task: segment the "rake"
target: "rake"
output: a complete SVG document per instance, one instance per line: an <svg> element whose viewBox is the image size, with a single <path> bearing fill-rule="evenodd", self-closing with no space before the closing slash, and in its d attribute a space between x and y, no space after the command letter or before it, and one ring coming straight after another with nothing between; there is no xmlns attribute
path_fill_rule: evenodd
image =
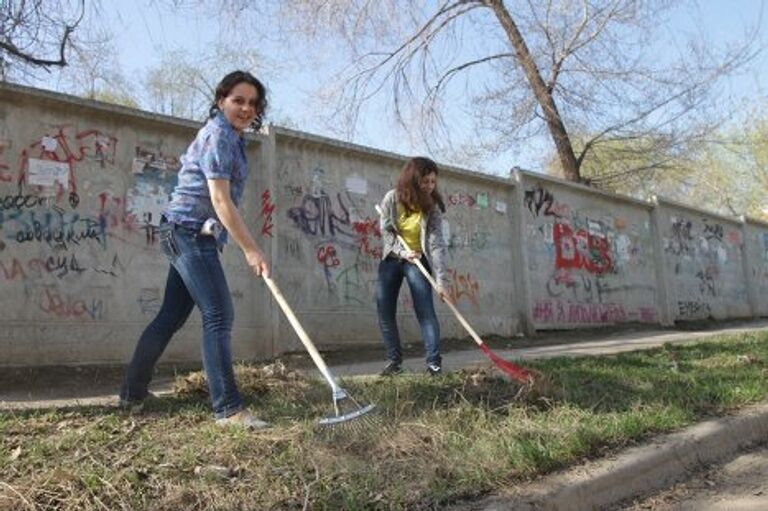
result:
<svg viewBox="0 0 768 511"><path fill-rule="evenodd" d="M262 275L272 294L292 326L320 372L330 387L332 392L333 404L335 415L323 418L318 421L318 426L322 428L329 428L340 426L352 425L354 421L360 419L363 423L369 418L368 414L375 409L376 404L361 405L350 396L338 383L297 318L274 281L269 277Z"/></svg>
<svg viewBox="0 0 768 511"><path fill-rule="evenodd" d="M444 300L459 321L483 352L494 364L498 368L513 379L526 385L532 384L534 380L534 372L521 366L508 361L499 356L488 347L463 316L453 303L449 300ZM437 293L439 288L437 283L421 262L420 260L412 260ZM402 246L407 248L408 246L395 227L389 224L388 230L394 234ZM383 213L379 205L375 205L376 210L381 217L383 217Z"/></svg>

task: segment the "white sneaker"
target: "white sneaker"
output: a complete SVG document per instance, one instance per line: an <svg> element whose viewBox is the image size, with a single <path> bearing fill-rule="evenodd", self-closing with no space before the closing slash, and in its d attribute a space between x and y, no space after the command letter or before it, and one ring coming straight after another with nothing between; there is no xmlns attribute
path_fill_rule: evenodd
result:
<svg viewBox="0 0 768 511"><path fill-rule="evenodd" d="M247 410L244 409L232 415L224 418L217 419L216 423L222 426L236 426L254 430L263 429L271 427L271 424L265 421L259 419L254 416Z"/></svg>

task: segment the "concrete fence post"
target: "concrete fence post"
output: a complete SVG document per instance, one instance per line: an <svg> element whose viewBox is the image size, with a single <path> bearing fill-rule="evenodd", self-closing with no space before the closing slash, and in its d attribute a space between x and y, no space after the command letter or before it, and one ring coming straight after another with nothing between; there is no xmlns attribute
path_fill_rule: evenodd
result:
<svg viewBox="0 0 768 511"><path fill-rule="evenodd" d="M743 271L745 280L750 311L752 317L758 317L760 313L758 298L758 293L756 285L756 280L753 276L754 261L752 259L752 252L749 245L748 226L747 219L743 214L740 218L741 224L741 250Z"/></svg>
<svg viewBox="0 0 768 511"><path fill-rule="evenodd" d="M261 146L263 153L263 169L259 169L264 175L265 190L270 192L276 203L278 195L276 188L278 166L277 157L277 138L275 126L267 125L263 131L264 139ZM276 348L279 344L280 326L280 310L268 291L264 282L259 279L260 286L263 290L263 295L269 302L269 311L271 338L269 351L272 357L278 355ZM276 217L271 228L272 235L269 246L264 248L267 250L272 272L272 277L279 281L278 268L275 264L279 254L280 221ZM279 204L274 212L279 212Z"/></svg>
<svg viewBox="0 0 768 511"><path fill-rule="evenodd" d="M657 283L656 288L656 297L660 314L660 323L664 326L670 326L674 325L676 316L675 307L675 301L665 255L661 214L661 206L657 197L653 196L650 201L652 206L650 210L650 220L651 234L653 242L654 263L655 273Z"/></svg>
<svg viewBox="0 0 768 511"><path fill-rule="evenodd" d="M524 241L526 236L525 223L525 214L526 210L524 202L525 193L524 184L524 175L520 170L514 169L513 174L515 185L512 192L512 204L510 208L510 220L513 224L512 255L512 273L515 284L518 288L515 301L519 320L526 335L534 335L536 331L535 324L533 320L530 288L528 255Z"/></svg>

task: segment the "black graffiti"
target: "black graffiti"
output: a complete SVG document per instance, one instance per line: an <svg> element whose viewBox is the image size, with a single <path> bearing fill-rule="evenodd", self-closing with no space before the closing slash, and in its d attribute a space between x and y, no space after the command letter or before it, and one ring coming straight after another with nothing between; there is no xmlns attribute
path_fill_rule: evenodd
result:
<svg viewBox="0 0 768 511"><path fill-rule="evenodd" d="M678 301L678 315L683 318L692 319L707 318L711 316L711 309L708 303L704 302L690 301Z"/></svg>
<svg viewBox="0 0 768 511"><path fill-rule="evenodd" d="M44 260L36 260L30 261L29 266L32 269L39 265L44 267L45 271L56 274L57 278L62 278L71 272L79 274L87 270L81 267L74 254L70 256L50 256Z"/></svg>
<svg viewBox="0 0 768 511"><path fill-rule="evenodd" d="M672 224L672 238L669 242L666 251L675 255L689 254L691 250L689 243L694 239L691 234L692 226L692 222L682 219L677 219Z"/></svg>
<svg viewBox="0 0 768 511"><path fill-rule="evenodd" d="M339 235L354 237L352 230L349 212L343 201L341 193L337 194L337 200L341 213L334 211L331 199L324 190L318 197L306 194L303 198L301 206L288 209L287 216L293 221L295 226L306 234L315 236L319 235L333 237Z"/></svg>
<svg viewBox="0 0 768 511"><path fill-rule="evenodd" d="M69 203L72 209L76 209L80 203L80 199L78 194L74 191L71 191L69 195Z"/></svg>
<svg viewBox="0 0 768 511"><path fill-rule="evenodd" d="M125 268L119 259L118 255L114 255L112 263L110 269L96 268L92 268L95 272L109 275L115 277L119 275L114 269L120 269L121 273L125 273Z"/></svg>
<svg viewBox="0 0 768 511"><path fill-rule="evenodd" d="M544 216L551 216L559 218L561 215L552 210L555 203L552 193L537 185L536 188L525 191L524 203L531 213L535 216L539 216L543 209Z"/></svg>
<svg viewBox="0 0 768 511"><path fill-rule="evenodd" d="M20 192L13 195L7 195L3 197L0 197L0 210L12 210L33 209L48 204L51 198L30 194L23 195Z"/></svg>
<svg viewBox="0 0 768 511"><path fill-rule="evenodd" d="M724 233L724 229L722 225L718 224L711 225L707 223L706 218L704 221L703 236L708 240L715 239L719 241L723 240Z"/></svg>
<svg viewBox="0 0 768 511"><path fill-rule="evenodd" d="M715 281L715 277L713 273L709 267L705 270L701 270L696 273L696 276L699 280L699 289L701 293L710 295L711 297L716 295Z"/></svg>
<svg viewBox="0 0 768 511"><path fill-rule="evenodd" d="M88 240L95 240L99 242L103 242L103 227L99 223L89 219L80 219L67 224L57 225L59 226L44 225L40 222L36 220L32 221L31 227L21 229L16 233L15 238L17 242L22 243L35 241L40 242L44 242L52 246L67 248L69 244L79 245L81 241Z"/></svg>
<svg viewBox="0 0 768 511"><path fill-rule="evenodd" d="M38 207L47 207L51 206L56 207L52 204L55 200L53 197L41 196L34 194L22 194L20 185L17 193L0 197L0 211L9 210L17 210L34 209ZM72 191L69 195L69 204L72 209L76 209L79 204L80 200L77 192Z"/></svg>

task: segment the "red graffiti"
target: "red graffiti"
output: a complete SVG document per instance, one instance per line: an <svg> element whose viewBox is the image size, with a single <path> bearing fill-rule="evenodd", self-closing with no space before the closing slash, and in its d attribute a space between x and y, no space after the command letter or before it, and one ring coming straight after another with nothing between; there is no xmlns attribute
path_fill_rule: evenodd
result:
<svg viewBox="0 0 768 511"><path fill-rule="evenodd" d="M70 125L61 125L55 135L46 135L23 150L20 156L20 170L18 178L19 184L25 183L28 171L29 159L33 158L65 163L69 165L69 189L76 193L77 189L74 170L75 164L87 158L98 161L103 169L106 164L114 165L118 138L104 134L98 130L92 129L79 132L73 134L74 128ZM64 187L59 185L58 197L63 195Z"/></svg>
<svg viewBox="0 0 768 511"><path fill-rule="evenodd" d="M273 235L272 230L274 225L273 222L273 214L277 206L271 201L271 195L269 190L265 190L262 194L261 199L262 204L261 215L264 219L261 230L261 235L272 237Z"/></svg>
<svg viewBox="0 0 768 511"><path fill-rule="evenodd" d="M554 301L538 301L533 308L533 320L540 323L577 324L594 324L627 322L628 316L621 304L607 303L581 303Z"/></svg>
<svg viewBox="0 0 768 511"><path fill-rule="evenodd" d="M455 206L460 205L464 205L468 207L475 207L476 201L474 197L468 194L464 193L457 193L451 194L448 198L449 204Z"/></svg>
<svg viewBox="0 0 768 511"><path fill-rule="evenodd" d="M0 261L0 269L6 281L7 280L12 280L17 279L23 280L27 278L27 276L22 263L18 259L14 258L10 265L9 269L4 262Z"/></svg>
<svg viewBox="0 0 768 511"><path fill-rule="evenodd" d="M7 143L3 140L0 144L0 182L12 182L13 176L7 173L10 169L10 168L6 161L5 156L5 151L7 148Z"/></svg>
<svg viewBox="0 0 768 511"><path fill-rule="evenodd" d="M126 211L126 199L124 194L122 197L113 196L110 192L102 192L98 194L99 202L99 219L104 223L106 228L112 228L120 227L130 232L138 231L140 227L135 215Z"/></svg>
<svg viewBox="0 0 768 511"><path fill-rule="evenodd" d="M479 285L478 281L472 278L470 274L463 275L458 273L456 270L447 270L451 280L448 284L448 289L446 290L454 303L458 303L459 299L466 297L473 305L478 306L479 289Z"/></svg>
<svg viewBox="0 0 768 511"><path fill-rule="evenodd" d="M340 265L340 261L337 255L336 248L332 245L325 245L318 248L316 256L318 261L326 268L336 267Z"/></svg>
<svg viewBox="0 0 768 511"><path fill-rule="evenodd" d="M569 225L561 223L556 223L553 228L553 234L556 251L556 268L561 269L583 268L594 274L603 274L613 271L613 264L608 241L605 237L597 236L588 232L584 229L579 229L575 234Z"/></svg>
<svg viewBox="0 0 768 511"><path fill-rule="evenodd" d="M379 242L374 239L381 239L381 234L378 220L367 217L361 221L356 221L352 223L353 230L358 238L358 245L359 253L377 259L382 258L382 249Z"/></svg>
<svg viewBox="0 0 768 511"><path fill-rule="evenodd" d="M47 288L41 297L40 304L40 308L45 312L53 315L59 318L89 318L95 320L102 319L103 314L104 304L102 300L93 299L88 301L68 296L62 297L57 291Z"/></svg>

